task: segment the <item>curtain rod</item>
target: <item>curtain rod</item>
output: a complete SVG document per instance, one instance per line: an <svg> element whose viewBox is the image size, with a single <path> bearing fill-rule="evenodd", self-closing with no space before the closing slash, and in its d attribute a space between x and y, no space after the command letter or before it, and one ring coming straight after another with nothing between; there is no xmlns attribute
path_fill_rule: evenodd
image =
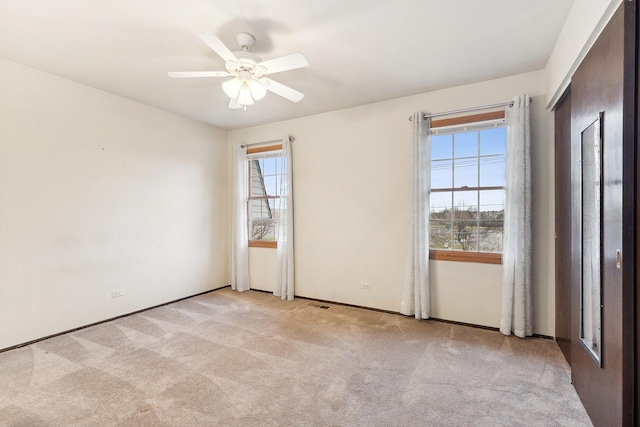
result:
<svg viewBox="0 0 640 427"><path fill-rule="evenodd" d="M489 105L469 108L456 110L445 112L430 114L425 114L422 119L460 113L479 110L508 106L513 106L514 101L510 101L496 104ZM412 116L409 116L409 121L412 121ZM529 98L529 102L532 102L531 98Z"/></svg>
<svg viewBox="0 0 640 427"><path fill-rule="evenodd" d="M271 143L281 142L283 140L281 139L277 139L273 140L265 141L254 143L248 144L244 144L239 147L243 148L246 148L251 146L260 145ZM295 141L295 137L294 136L290 136L288 137L290 142L294 142Z"/></svg>

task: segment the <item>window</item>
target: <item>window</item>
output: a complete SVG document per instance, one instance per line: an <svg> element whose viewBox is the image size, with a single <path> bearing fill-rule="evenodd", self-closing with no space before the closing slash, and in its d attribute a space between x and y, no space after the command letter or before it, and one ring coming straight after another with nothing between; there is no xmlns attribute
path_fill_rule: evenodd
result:
<svg viewBox="0 0 640 427"><path fill-rule="evenodd" d="M504 223L506 130L504 126L503 113L494 114L497 119L473 123L469 123L462 118L464 126L454 125L443 126L436 121L432 122L431 151L430 241L430 259L439 259L495 263L501 263ZM450 123L457 119L449 119L438 122Z"/></svg>
<svg viewBox="0 0 640 427"><path fill-rule="evenodd" d="M281 155L281 144L276 146L262 147L247 150L248 157L249 183L249 195L247 207L248 211L249 246L256 247L277 247L277 239L279 211L283 208L282 204L286 200L280 196L286 194L286 158Z"/></svg>

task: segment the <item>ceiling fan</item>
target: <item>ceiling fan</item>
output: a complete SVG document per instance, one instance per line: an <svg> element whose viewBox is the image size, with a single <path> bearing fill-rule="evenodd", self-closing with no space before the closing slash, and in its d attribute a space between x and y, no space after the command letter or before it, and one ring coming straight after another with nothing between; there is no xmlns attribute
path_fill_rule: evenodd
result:
<svg viewBox="0 0 640 427"><path fill-rule="evenodd" d="M168 75L173 78L224 77L234 77L222 84L224 92L231 98L228 108L235 109L246 108L247 105L253 105L255 100L260 100L270 91L293 102L298 102L303 99L304 94L264 76L284 71L291 70L308 66L309 62L302 53L295 53L265 61L250 51L256 39L253 35L243 32L239 33L236 38L241 50L236 52L231 52L219 38L210 32L197 32L198 36L214 51L225 60L226 71L169 72Z"/></svg>

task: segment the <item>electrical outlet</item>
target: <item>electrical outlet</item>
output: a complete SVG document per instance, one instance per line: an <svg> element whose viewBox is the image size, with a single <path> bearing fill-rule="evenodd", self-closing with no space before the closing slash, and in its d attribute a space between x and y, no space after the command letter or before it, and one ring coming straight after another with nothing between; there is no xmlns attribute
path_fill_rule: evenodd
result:
<svg viewBox="0 0 640 427"><path fill-rule="evenodd" d="M124 291L122 290L112 290L111 293L111 297L113 298L120 297L124 296Z"/></svg>
<svg viewBox="0 0 640 427"><path fill-rule="evenodd" d="M361 289L364 290L371 290L371 286L370 282L361 282Z"/></svg>

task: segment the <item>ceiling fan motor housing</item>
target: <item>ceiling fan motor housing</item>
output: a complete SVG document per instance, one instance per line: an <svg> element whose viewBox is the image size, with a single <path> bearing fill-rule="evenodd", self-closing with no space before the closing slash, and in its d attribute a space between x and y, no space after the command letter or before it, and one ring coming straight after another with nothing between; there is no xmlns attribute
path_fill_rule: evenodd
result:
<svg viewBox="0 0 640 427"><path fill-rule="evenodd" d="M244 32L241 32L237 34L236 39L242 51L248 51L252 47L256 40L254 36L248 33Z"/></svg>
<svg viewBox="0 0 640 427"><path fill-rule="evenodd" d="M246 51L233 52L239 62L231 61L227 61L226 64L227 71L231 73L236 73L243 70L253 70L256 64L262 62L262 59L258 56L250 52ZM260 74L264 73L263 70ZM257 69L254 71L258 71Z"/></svg>

